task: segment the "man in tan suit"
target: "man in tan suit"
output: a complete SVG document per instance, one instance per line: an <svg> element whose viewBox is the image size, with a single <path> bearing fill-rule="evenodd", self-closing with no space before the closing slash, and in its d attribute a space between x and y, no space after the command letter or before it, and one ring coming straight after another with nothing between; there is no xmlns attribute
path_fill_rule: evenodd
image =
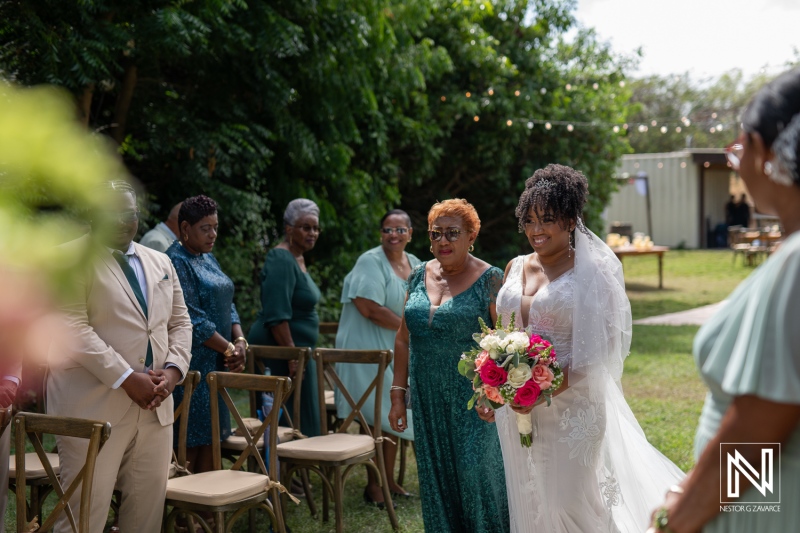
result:
<svg viewBox="0 0 800 533"><path fill-rule="evenodd" d="M172 442L173 406L172 391L189 369L192 327L178 278L168 256L132 242L139 225L135 191L124 181L109 182L110 196L109 227L94 227L93 233L103 236L104 246L97 246L95 259L72 302L64 308L68 324L72 328L76 345L67 353L51 353L51 368L47 388L48 413L57 415L109 421L112 426L111 435L98 457L92 494L91 532L103 532L114 487L122 492L118 526L123 533L156 532L160 530ZM88 444L85 440L62 437L57 439L62 481L65 486L77 475L83 465ZM63 514L55 531L69 531L69 524ZM78 514L80 491L76 491L70 507Z"/></svg>

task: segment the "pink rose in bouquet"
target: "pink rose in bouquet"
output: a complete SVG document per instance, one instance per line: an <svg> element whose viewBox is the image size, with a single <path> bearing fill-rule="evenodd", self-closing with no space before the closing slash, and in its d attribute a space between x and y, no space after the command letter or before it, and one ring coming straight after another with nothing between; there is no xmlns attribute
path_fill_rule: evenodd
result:
<svg viewBox="0 0 800 533"><path fill-rule="evenodd" d="M487 386L489 385L484 385L483 390L486 396L489 400L499 404L504 404L505 402L497 387Z"/></svg>
<svg viewBox="0 0 800 533"><path fill-rule="evenodd" d="M485 350L484 349L476 359L475 362L475 370L478 371L486 362L486 361L490 359L490 355L488 351Z"/></svg>
<svg viewBox="0 0 800 533"><path fill-rule="evenodd" d="M485 364L480 368L479 373L480 377L484 384L493 387L497 387L504 384L507 378L507 373L505 369L495 364Z"/></svg>
<svg viewBox="0 0 800 533"><path fill-rule="evenodd" d="M532 334L530 337L530 341L528 349L528 352L536 351L535 350L536 347L544 342L546 342L540 335L536 334Z"/></svg>
<svg viewBox="0 0 800 533"><path fill-rule="evenodd" d="M532 372L532 380L536 382L542 390L550 388L555 377L554 373L550 370L549 366L541 363L534 365Z"/></svg>
<svg viewBox="0 0 800 533"><path fill-rule="evenodd" d="M541 393L541 388L535 381L530 380L517 390L514 400L519 406L529 406L535 404Z"/></svg>

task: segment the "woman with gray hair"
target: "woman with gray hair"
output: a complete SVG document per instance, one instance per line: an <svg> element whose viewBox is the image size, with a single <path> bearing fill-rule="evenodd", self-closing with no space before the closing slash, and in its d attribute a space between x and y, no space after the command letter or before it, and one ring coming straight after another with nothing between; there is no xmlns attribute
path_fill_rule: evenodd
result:
<svg viewBox="0 0 800 533"><path fill-rule="evenodd" d="M318 335L319 319L316 308L321 295L319 289L307 271L303 254L313 249L320 234L318 206L311 200L300 198L290 201L284 213L285 236L281 242L268 252L261 274L261 298L262 308L248 334L248 343L258 345L315 347ZM301 389L301 432L308 436L320 435L316 370L314 360L308 362ZM296 366L291 366L285 361L272 360L267 363L273 375L294 377Z"/></svg>

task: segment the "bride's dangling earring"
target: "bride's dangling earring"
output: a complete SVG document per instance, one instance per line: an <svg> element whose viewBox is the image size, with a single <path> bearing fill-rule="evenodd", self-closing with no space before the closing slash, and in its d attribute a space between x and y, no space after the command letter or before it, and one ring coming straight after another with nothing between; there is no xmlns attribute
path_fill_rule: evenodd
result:
<svg viewBox="0 0 800 533"><path fill-rule="evenodd" d="M575 241L575 237L574 233L575 229L573 227L573 229L570 233L569 244L568 255L571 259L571 253L574 249Z"/></svg>

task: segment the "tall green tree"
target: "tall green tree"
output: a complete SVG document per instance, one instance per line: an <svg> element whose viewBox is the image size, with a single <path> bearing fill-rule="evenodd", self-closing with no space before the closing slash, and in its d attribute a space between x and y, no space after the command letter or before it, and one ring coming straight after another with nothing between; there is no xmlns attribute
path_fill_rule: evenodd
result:
<svg viewBox="0 0 800 533"><path fill-rule="evenodd" d="M0 4L0 72L26 86L50 82L72 92L79 118L91 130L116 140L123 160L149 191L150 224L163 216L174 202L202 192L220 201L223 232L215 253L238 287L237 302L247 323L259 308L257 282L265 250L281 237L283 208L289 200L303 195L320 203L324 232L308 262L326 297L324 318L334 318L342 279L360 253L378 243L378 219L389 207L407 206L419 229L434 200L461 195L476 204L485 222L480 254L500 264L522 247L512 212L525 179L536 168L555 162L573 165L586 173L592 186L587 221L598 230L598 214L609 198L616 159L628 148L625 139L606 128L590 126L592 121L623 121L628 93L621 85L627 64L589 31L581 30L568 42L563 35L574 29L573 0L318 0L310 3L291 0L128 0L7 0ZM547 130L540 120L564 121ZM568 121L582 124L570 131Z"/></svg>
<svg viewBox="0 0 800 533"><path fill-rule="evenodd" d="M617 56L589 30L576 30L576 37L568 41L564 35L575 27L574 2L533 1L451 2L434 11L422 34L447 50L454 67L438 82L428 83L427 100L441 129L446 132L436 144L441 156L433 167L419 169L400 183L404 201L420 225L425 224L425 214L433 202L451 197L464 197L475 205L483 221L478 253L500 265L528 246L518 233L514 210L525 180L536 169L551 163L570 165L584 172L590 181L590 200L586 212L587 224L597 231L602 229L599 216L614 187L614 174L619 156L628 150L626 140L609 128L591 126L594 121L624 122L628 92L623 82L628 60ZM423 243L418 245L419 253L427 254ZM553 121L549 130L543 121ZM583 125L569 127L570 121Z"/></svg>

